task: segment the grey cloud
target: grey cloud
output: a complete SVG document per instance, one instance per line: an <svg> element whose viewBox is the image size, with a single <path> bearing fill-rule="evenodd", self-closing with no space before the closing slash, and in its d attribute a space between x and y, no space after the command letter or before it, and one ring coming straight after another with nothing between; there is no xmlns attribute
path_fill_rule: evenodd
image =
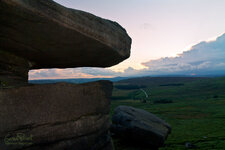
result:
<svg viewBox="0 0 225 150"><path fill-rule="evenodd" d="M144 23L140 25L140 29L143 30L145 30L154 29L154 28L151 24L147 23Z"/></svg>
<svg viewBox="0 0 225 150"><path fill-rule="evenodd" d="M86 67L84 68L79 68L82 73L84 73L97 76L97 75L108 76L112 76L117 75L117 73L111 70L102 68L94 68Z"/></svg>
<svg viewBox="0 0 225 150"><path fill-rule="evenodd" d="M198 72L203 71L203 72L216 70L225 72L225 34L220 37L217 38L216 41L206 42L202 42L194 46L188 51L186 51L176 57L170 57L153 60L143 63L143 65L147 66L149 71L153 71L159 73L157 74L166 73L175 73Z"/></svg>

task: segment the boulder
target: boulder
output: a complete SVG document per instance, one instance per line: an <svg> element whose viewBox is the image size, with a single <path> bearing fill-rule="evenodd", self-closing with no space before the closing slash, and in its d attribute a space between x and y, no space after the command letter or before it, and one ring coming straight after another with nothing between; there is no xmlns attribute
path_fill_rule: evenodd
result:
<svg viewBox="0 0 225 150"><path fill-rule="evenodd" d="M58 150L63 149L92 150L99 150L112 149L111 140L109 133L110 121L109 122L110 99L112 88L112 83L108 81L100 81L92 83L76 84L63 83L40 85L33 85L16 88L0 90L0 150L12 150L20 149L33 150L37 149L50 150L54 149Z"/></svg>
<svg viewBox="0 0 225 150"><path fill-rule="evenodd" d="M131 40L125 29L115 22L98 17L89 13L64 7L51 0L0 0L0 53L4 53L4 56L8 58L17 58L16 60L12 59L7 59L2 62L1 60L3 55L0 55L0 71L4 72L4 76L0 73L0 79L4 80L5 84L15 79L17 81L27 81L27 77L28 71L32 69L55 68L89 67L109 67L117 64L130 56Z"/></svg>
<svg viewBox="0 0 225 150"><path fill-rule="evenodd" d="M171 131L171 129L170 125L156 116L144 110L139 109L128 106L118 106L114 111L114 113L112 117L112 123L111 130L113 134L126 142L132 143L132 142L142 147L142 146L152 148L157 148L163 146L164 143L168 135Z"/></svg>

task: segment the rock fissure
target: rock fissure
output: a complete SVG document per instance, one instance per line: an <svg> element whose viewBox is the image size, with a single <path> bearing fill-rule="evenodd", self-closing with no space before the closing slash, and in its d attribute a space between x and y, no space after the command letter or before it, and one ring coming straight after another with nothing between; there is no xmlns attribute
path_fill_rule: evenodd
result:
<svg viewBox="0 0 225 150"><path fill-rule="evenodd" d="M44 126L48 126L51 127L60 125L72 123L84 118L87 118L91 116L93 117L95 116L99 118L102 118L104 116L108 116L108 114L87 114L89 115L84 115L79 117L75 119L70 120L62 122L57 122L56 120L56 122L40 124L34 125L36 124L29 124L23 125L17 128L18 129L14 129L7 131L6 132L6 133L13 132L21 132L28 129L31 130L36 128L40 128ZM1 138L3 138L2 136Z"/></svg>

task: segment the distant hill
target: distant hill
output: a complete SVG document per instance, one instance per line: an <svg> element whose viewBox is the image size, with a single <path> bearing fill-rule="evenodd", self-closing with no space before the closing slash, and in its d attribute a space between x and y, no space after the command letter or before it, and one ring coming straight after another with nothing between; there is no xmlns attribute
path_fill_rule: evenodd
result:
<svg viewBox="0 0 225 150"><path fill-rule="evenodd" d="M41 84L56 83L60 82L77 83L84 83L97 81L102 80L107 80L111 81L115 83L115 85L127 84L131 85L148 86L180 86L186 83L199 80L203 80L213 78L215 77L199 77L181 76L165 76L155 77L145 76L143 77L124 77L106 78L83 78L65 79L52 79L34 80L29 80L29 83L36 84Z"/></svg>
<svg viewBox="0 0 225 150"><path fill-rule="evenodd" d="M114 78L84 78L68 79L52 79L36 80L29 80L29 83L36 84L41 84L56 83L60 82L75 83L83 83L92 82L100 80L108 80L114 82L121 81L119 80L129 79L126 77L116 77Z"/></svg>
<svg viewBox="0 0 225 150"><path fill-rule="evenodd" d="M185 83L201 80L210 79L207 77L140 77L136 78L132 78L120 80L115 83L118 84L127 84L132 85L149 86L180 86L184 84Z"/></svg>

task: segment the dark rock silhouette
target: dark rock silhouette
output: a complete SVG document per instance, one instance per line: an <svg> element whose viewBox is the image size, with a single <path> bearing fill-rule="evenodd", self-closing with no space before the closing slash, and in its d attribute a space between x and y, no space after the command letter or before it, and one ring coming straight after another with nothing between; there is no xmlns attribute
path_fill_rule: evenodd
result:
<svg viewBox="0 0 225 150"><path fill-rule="evenodd" d="M114 135L120 138L126 142L134 143L136 146L138 145L142 147L147 147L152 149L156 149L159 147L163 146L164 143L168 135L171 131L171 129L170 125L156 116L146 111L128 106L118 106L114 111L114 113L112 119L112 123L111 130Z"/></svg>
<svg viewBox="0 0 225 150"><path fill-rule="evenodd" d="M23 82L27 80L27 74L30 69L53 68L90 67L108 67L117 64L130 56L131 39L126 32L118 23L107 20L82 11L66 8L58 4L51 0L34 0L30 1L26 0L0 0L0 29L0 53L4 53L4 58L7 57L0 65L5 74L10 77L10 80L4 79L10 82L16 77L14 85L19 81ZM14 57L16 58L14 62Z"/></svg>
<svg viewBox="0 0 225 150"><path fill-rule="evenodd" d="M108 81L101 81L79 85L64 83L40 85L28 85L28 71L32 69L51 68L92 67L108 67L117 64L130 56L131 39L126 32L118 23L107 20L82 11L66 8L58 4L51 0L1 0L0 3L0 150L14 150L18 149L23 150L59 150L63 149L72 150L109 150L113 149L111 138L109 132L109 120L110 100L112 89L112 83Z"/></svg>

